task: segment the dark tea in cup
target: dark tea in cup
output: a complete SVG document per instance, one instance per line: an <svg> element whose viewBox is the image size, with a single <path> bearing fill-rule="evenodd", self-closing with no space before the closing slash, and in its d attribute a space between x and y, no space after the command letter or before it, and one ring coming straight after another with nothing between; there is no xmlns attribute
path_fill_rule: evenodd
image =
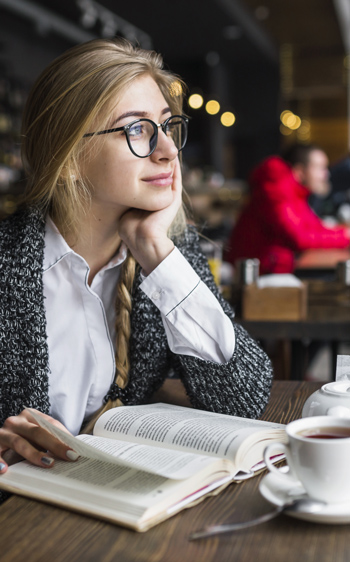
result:
<svg viewBox="0 0 350 562"><path fill-rule="evenodd" d="M298 435L305 438L322 439L337 439L350 438L350 427L345 427L337 426L331 427L323 426L321 427L315 427L311 429L306 429L302 431L297 432L297 436Z"/></svg>

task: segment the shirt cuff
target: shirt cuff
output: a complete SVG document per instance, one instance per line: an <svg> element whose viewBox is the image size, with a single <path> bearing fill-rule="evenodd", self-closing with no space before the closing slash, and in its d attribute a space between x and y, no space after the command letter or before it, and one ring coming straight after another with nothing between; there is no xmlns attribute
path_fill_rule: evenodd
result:
<svg viewBox="0 0 350 562"><path fill-rule="evenodd" d="M200 279L186 259L176 247L175 247L169 255L145 278L140 287L143 291L152 301L162 313L166 316L188 297L196 288L200 284Z"/></svg>

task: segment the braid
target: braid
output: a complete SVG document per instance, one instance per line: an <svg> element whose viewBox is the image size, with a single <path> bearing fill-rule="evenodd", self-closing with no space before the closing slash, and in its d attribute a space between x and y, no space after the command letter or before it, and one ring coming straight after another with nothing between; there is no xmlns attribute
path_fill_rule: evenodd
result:
<svg viewBox="0 0 350 562"><path fill-rule="evenodd" d="M129 366L129 342L131 331L131 323L130 318L132 307L131 293L135 276L136 264L135 260L128 251L128 255L123 265L117 289L116 318L116 342L117 346L116 361L116 383L121 389L125 388L128 382Z"/></svg>
<svg viewBox="0 0 350 562"><path fill-rule="evenodd" d="M132 307L131 293L135 276L136 267L136 263L132 255L128 251L128 255L123 265L117 288L116 311L116 354L115 358L116 364L116 371L115 384L120 388L125 388L128 382L129 366L129 342L131 331L131 323L130 318ZM98 418L106 411L112 408L123 405L119 398L113 399L109 398L105 404L98 410L90 421L83 428L84 433L91 432Z"/></svg>

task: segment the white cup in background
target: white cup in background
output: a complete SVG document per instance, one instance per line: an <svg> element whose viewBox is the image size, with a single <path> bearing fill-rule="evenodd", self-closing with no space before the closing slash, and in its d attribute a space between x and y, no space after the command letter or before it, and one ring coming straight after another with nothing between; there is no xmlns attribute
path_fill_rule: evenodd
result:
<svg viewBox="0 0 350 562"><path fill-rule="evenodd" d="M310 497L330 503L350 502L350 419L336 417L327 415L303 418L287 424L286 431L288 438L288 444L272 443L265 449L264 458L266 465L270 472L277 474L282 479L299 480ZM285 475L272 463L270 459L278 449L280 453L281 447L285 451L289 470Z"/></svg>

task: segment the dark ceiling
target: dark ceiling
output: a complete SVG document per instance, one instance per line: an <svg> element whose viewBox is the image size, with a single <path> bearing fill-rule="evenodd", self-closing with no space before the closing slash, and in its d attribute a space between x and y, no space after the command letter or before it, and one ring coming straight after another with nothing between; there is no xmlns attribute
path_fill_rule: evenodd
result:
<svg viewBox="0 0 350 562"><path fill-rule="evenodd" d="M161 0L132 0L101 0L97 3L85 0L0 0L0 29L3 48L0 52L0 62L26 79L33 77L55 56L72 44L91 38L101 36L105 31L113 35L113 19L117 18L117 32L130 37L135 36L147 48L152 47L163 54L166 63L175 71L185 71L187 81L186 65L190 67L195 79L195 65L205 64L210 60L221 60L227 65L246 65L249 73L249 65L279 65L282 48L287 45L292 48L294 89L314 87L313 96L317 88L338 88L342 86L343 59L345 51L335 5L349 0L178 0L175 4ZM91 6L97 6L99 11L94 24L90 17L90 27L83 26L83 16L91 12ZM28 15L30 10L35 14L32 18ZM57 26L51 25L57 17Z"/></svg>
<svg viewBox="0 0 350 562"><path fill-rule="evenodd" d="M236 0L178 0L175 4L161 0L152 0L148 2L141 0L135 0L131 2L116 0L100 0L99 4L145 32L152 38L154 48L162 52L166 59L184 61L203 59L208 52L215 51L229 60L245 60L255 57L267 57L276 61L278 57L278 51L258 22L245 7L243 3ZM80 25L83 10L73 0L35 0L37 4L58 14L70 21ZM91 27L89 31L98 35L101 31L101 21L96 25Z"/></svg>
<svg viewBox="0 0 350 562"><path fill-rule="evenodd" d="M348 0L180 0L175 4L161 0L143 1L101 0L97 3L85 0L0 0L0 26L3 51L0 55L4 63L19 69L26 79L28 73L36 74L41 62L44 67L50 59L71 44L102 35L106 31L113 34L112 18L117 17L117 32L132 37L136 34L136 38L147 48L152 47L161 52L169 66L201 64L208 61L207 57L218 57L227 64L279 64L281 49L285 45L291 45L293 52L295 87L339 84L344 48L339 23L334 3ZM99 6L95 25L90 18L90 27L84 27L82 15L90 12L92 6ZM31 57L33 69L27 60L27 54L35 48L35 43L40 46L37 53ZM50 25L47 15L58 20L58 27ZM38 12L31 19L28 13L30 9Z"/></svg>

